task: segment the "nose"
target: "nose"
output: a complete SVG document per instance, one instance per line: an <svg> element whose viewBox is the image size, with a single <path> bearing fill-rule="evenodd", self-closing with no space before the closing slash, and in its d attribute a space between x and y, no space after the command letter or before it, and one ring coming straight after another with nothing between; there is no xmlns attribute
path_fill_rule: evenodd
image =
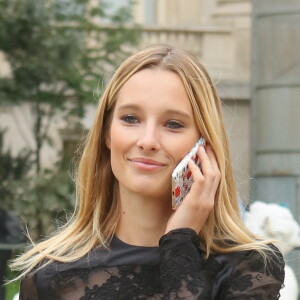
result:
<svg viewBox="0 0 300 300"><path fill-rule="evenodd" d="M160 145L159 136L158 130L154 124L147 124L149 125L145 125L144 130L143 129L140 133L140 135L137 141L137 145L140 149L145 150L156 151L160 149Z"/></svg>

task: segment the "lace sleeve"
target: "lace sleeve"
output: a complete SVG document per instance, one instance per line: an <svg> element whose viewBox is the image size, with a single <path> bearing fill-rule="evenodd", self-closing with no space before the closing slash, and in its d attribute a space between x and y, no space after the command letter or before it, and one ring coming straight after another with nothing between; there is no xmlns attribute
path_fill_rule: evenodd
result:
<svg viewBox="0 0 300 300"><path fill-rule="evenodd" d="M165 235L160 239L161 271L161 277L163 288L163 293L164 299L208 299L210 298L208 294L209 286L203 270L204 259L203 254L199 248L200 240L197 234L191 229L183 228L174 230Z"/></svg>
<svg viewBox="0 0 300 300"><path fill-rule="evenodd" d="M273 300L279 298L279 291L282 286L284 278L284 262L281 254L275 246L270 246L274 252L270 252L268 256L268 261L266 266L261 254L256 251L234 252L230 254L223 254L218 257L213 255L206 261L203 251L199 248L200 240L197 234L191 229L182 228L172 231L165 235L160 239L161 271L161 278L163 289L163 299L174 299L205 300L212 299L227 300L231 299L240 300Z"/></svg>
<svg viewBox="0 0 300 300"><path fill-rule="evenodd" d="M220 298L225 300L229 299L242 300L255 300L259 299L264 300L272 300L280 298L280 289L282 288L284 279L284 261L282 255L276 247L272 245L270 247L273 252L268 253L267 263L265 262L261 254L256 251L250 251L246 253L235 267L229 277L224 281Z"/></svg>
<svg viewBox="0 0 300 300"><path fill-rule="evenodd" d="M27 276L22 279L20 287L20 295L19 299L22 300L38 300L38 297L36 285L36 276L35 274L31 276Z"/></svg>

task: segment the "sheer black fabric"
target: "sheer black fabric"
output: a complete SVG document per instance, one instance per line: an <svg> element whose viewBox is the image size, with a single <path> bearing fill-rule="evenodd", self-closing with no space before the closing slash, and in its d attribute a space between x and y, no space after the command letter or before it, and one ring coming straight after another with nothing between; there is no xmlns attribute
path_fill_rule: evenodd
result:
<svg viewBox="0 0 300 300"><path fill-rule="evenodd" d="M129 245L114 237L109 250L102 248L94 249L86 256L73 263L65 263L54 262L35 273L24 278L21 283L20 300L50 299L55 300L103 300L122 299L126 300L163 299L197 299L201 300L214 299L224 300L231 299L255 300L278 299L280 289L284 279L284 262L282 256L274 246L270 245L276 252L266 266L262 257L258 252L254 251L235 252L230 254L213 254L208 259L204 259L204 253L199 249L200 241L196 233L190 229L179 229L171 232L160 239L159 247L141 247Z"/></svg>

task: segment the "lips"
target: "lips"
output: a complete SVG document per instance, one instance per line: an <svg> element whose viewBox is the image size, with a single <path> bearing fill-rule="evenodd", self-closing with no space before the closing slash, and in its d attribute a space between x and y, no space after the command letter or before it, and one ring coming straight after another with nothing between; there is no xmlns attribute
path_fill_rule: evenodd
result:
<svg viewBox="0 0 300 300"><path fill-rule="evenodd" d="M153 166L159 166L157 167L161 166L162 167L166 165L166 164L163 163L153 159L140 157L136 157L138 158L132 158L128 160L134 163L138 163Z"/></svg>
<svg viewBox="0 0 300 300"><path fill-rule="evenodd" d="M139 171L144 173L144 172L148 173L149 172L155 172L161 170L166 164L159 161L151 158L139 157L134 157L127 160L132 164L132 165L135 170Z"/></svg>

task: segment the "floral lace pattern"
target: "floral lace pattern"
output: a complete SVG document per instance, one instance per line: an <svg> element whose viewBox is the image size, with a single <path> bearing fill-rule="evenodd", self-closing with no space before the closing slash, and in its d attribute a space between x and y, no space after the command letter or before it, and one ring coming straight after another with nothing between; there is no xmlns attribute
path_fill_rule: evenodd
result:
<svg viewBox="0 0 300 300"><path fill-rule="evenodd" d="M20 298L22 300L35 300L39 299L48 300L113 300L118 299L122 300L191 299L206 300L211 299L222 300L233 299L254 300L278 299L280 289L284 279L284 264L282 256L274 246L270 245L277 254L272 257L266 267L260 254L255 251L236 252L228 254L212 254L208 259L204 259L204 253L199 249L200 239L192 229L179 229L171 232L161 238L159 247L139 247L126 244L116 238L112 241L110 250L98 249L74 263L63 264L55 262L22 280Z"/></svg>

